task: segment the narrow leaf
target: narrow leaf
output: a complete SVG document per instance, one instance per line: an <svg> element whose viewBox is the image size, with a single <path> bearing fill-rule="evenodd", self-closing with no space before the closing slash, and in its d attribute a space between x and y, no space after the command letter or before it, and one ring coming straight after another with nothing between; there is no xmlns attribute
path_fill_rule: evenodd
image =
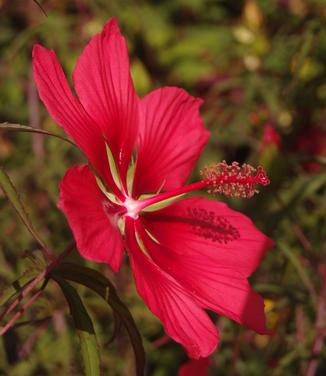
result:
<svg viewBox="0 0 326 376"><path fill-rule="evenodd" d="M74 142L71 140L65 137L58 134L53 133L49 131L38 128L34 128L34 127L17 124L14 124L5 122L0 124L0 130L6 130L17 131L35 133L55 137L67 142L75 146L76 146Z"/></svg>
<svg viewBox="0 0 326 376"><path fill-rule="evenodd" d="M278 245L280 249L283 253L289 260L297 272L300 279L307 289L310 294L312 299L313 299L314 303L317 301L316 293L314 287L314 286L306 270L300 261L297 254L296 254L285 244L281 242Z"/></svg>
<svg viewBox="0 0 326 376"><path fill-rule="evenodd" d="M14 186L9 177L2 167L0 167L0 186L10 202L25 225L34 238L42 248L46 252L47 256L50 256L50 252L35 230L33 225L23 204L17 191Z"/></svg>
<svg viewBox="0 0 326 376"><path fill-rule="evenodd" d="M296 209L301 201L314 194L318 190L326 184L326 173L322 173L315 176L304 177L302 178L298 178L294 185L291 193L289 197L282 199L282 207L269 218L269 223L271 228L275 228L279 223L282 219L287 218L295 213Z"/></svg>
<svg viewBox="0 0 326 376"><path fill-rule="evenodd" d="M114 312L119 318L127 331L134 351L136 363L136 372L137 376L143 376L145 364L145 352L143 347L142 340L135 323L128 309L119 298L113 285L109 280L100 273L95 270L82 266L69 263L62 263L56 268L56 272L60 273L63 278L79 283L91 289L101 296L110 306Z"/></svg>
<svg viewBox="0 0 326 376"><path fill-rule="evenodd" d="M79 339L81 348L81 352L85 374L87 376L100 376L100 358L94 329L92 321L84 305L75 288L73 287L58 275L54 274L51 276L59 285L69 305L71 315L73 319Z"/></svg>

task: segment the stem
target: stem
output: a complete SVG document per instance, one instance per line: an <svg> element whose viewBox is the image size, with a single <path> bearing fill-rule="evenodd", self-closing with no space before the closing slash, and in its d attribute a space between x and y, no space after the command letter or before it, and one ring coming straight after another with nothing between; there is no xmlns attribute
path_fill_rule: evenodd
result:
<svg viewBox="0 0 326 376"><path fill-rule="evenodd" d="M75 241L68 246L62 254L61 254L48 265L46 269L36 276L35 279L25 286L15 298L12 302L4 311L0 316L0 321L2 321L6 316L12 312L21 301L25 297L50 273L73 249L75 245ZM5 326L0 329L0 336L4 334L23 313L19 314L19 310L14 316ZM25 307L27 308L36 298L30 302L34 295L23 305L23 311L25 306L28 302L29 304Z"/></svg>
<svg viewBox="0 0 326 376"><path fill-rule="evenodd" d="M0 330L0 336L4 335L13 325L23 314L26 309L36 300L43 291L43 288L42 288L38 290L27 300L27 301L22 307Z"/></svg>
<svg viewBox="0 0 326 376"><path fill-rule="evenodd" d="M318 366L319 362L318 356L319 357L323 348L323 343L325 335L324 327L324 323L326 312L326 272L325 268L321 268L321 275L323 279L323 285L320 294L317 309L317 314L315 324L315 334L312 346L311 355L311 359L304 374L306 376L315 376Z"/></svg>
<svg viewBox="0 0 326 376"><path fill-rule="evenodd" d="M40 113L39 102L38 97L37 90L34 83L33 76L33 70L34 69L30 68L28 83L27 97L28 101L29 123L33 128L39 129L41 128ZM32 136L32 143L33 151L35 155L36 159L36 163L41 164L43 163L44 155L44 139L41 134L33 133ZM31 8L30 17L29 17L32 24L33 13Z"/></svg>
<svg viewBox="0 0 326 376"><path fill-rule="evenodd" d="M46 136L50 136L58 138L66 142L67 142L76 147L76 144L71 140L65 137L58 134L53 133L43 129L38 128L34 128L30 126L27 126L15 123L2 122L1 124L0 122L0 129L7 130L25 132L30 133L34 133Z"/></svg>
<svg viewBox="0 0 326 376"><path fill-rule="evenodd" d="M171 340L167 335L163 335L163 336L157 339L152 342L152 346L157 349L158 348L170 342Z"/></svg>

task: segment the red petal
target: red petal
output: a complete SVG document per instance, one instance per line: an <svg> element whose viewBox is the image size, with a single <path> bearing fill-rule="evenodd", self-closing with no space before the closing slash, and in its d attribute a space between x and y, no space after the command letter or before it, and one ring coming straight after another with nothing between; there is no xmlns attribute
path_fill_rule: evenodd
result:
<svg viewBox="0 0 326 376"><path fill-rule="evenodd" d="M190 357L194 358L205 357L212 353L216 348L218 341L218 335L215 327L205 312L194 302L189 293L169 275L162 270L145 255L138 246L134 231L132 219L127 218L126 225L127 244L129 251L131 264L133 271L138 292L150 309L162 322L165 328L167 334L177 342L181 343L187 350Z"/></svg>
<svg viewBox="0 0 326 376"><path fill-rule="evenodd" d="M125 39L121 36L116 19L111 19L104 27L103 31L93 37L80 56L76 65L73 76L76 91L82 104L97 124L99 124L107 139L123 179L126 173L133 149L138 129L138 98L135 92L130 74L128 52Z"/></svg>
<svg viewBox="0 0 326 376"><path fill-rule="evenodd" d="M209 133L203 126L199 111L201 100L190 96L182 89L171 87L166 87L152 92L141 101L140 135L138 141L138 152L133 191L135 197L143 193L155 192L161 188L168 190L176 188L184 184L192 171L193 167L209 137Z"/></svg>
<svg viewBox="0 0 326 376"><path fill-rule="evenodd" d="M206 376L208 375L208 371L211 363L209 358L201 358L197 360L191 360L186 363L182 365L178 372L178 376Z"/></svg>
<svg viewBox="0 0 326 376"><path fill-rule="evenodd" d="M191 198L177 202L162 210L146 214L143 219L144 226L160 244L155 243L141 228L141 238L154 261L171 275L183 286L194 294L199 302L205 307L211 309L251 328L260 333L266 333L263 299L251 289L246 278L255 270L268 247L272 246L272 241L259 231L247 217L228 208L225 204L201 198Z"/></svg>
<svg viewBox="0 0 326 376"><path fill-rule="evenodd" d="M68 170L60 184L60 197L58 205L61 210L65 213L75 238L78 250L83 257L92 261L108 263L114 271L118 271L120 267L123 254L123 241L117 223L119 217L117 213L118 209L116 205L110 202L97 186L95 178L88 166L76 166Z"/></svg>
<svg viewBox="0 0 326 376"><path fill-rule="evenodd" d="M34 76L40 96L52 117L75 141L84 152L86 156L103 178L111 185L112 179L109 172L107 155L103 136L100 129L92 120L88 115L78 100L73 94L71 90L61 67L53 50L50 51L39 45L35 45L33 49L33 62Z"/></svg>

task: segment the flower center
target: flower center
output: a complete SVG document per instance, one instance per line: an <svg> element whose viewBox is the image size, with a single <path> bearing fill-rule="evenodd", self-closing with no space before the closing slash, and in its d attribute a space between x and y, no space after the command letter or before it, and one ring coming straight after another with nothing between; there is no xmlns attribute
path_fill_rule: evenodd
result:
<svg viewBox="0 0 326 376"><path fill-rule="evenodd" d="M133 199L129 197L127 197L123 204L125 207L127 211L125 215L130 217L134 219L137 219L139 215L140 214L138 214L141 209L140 204L139 206L139 201Z"/></svg>

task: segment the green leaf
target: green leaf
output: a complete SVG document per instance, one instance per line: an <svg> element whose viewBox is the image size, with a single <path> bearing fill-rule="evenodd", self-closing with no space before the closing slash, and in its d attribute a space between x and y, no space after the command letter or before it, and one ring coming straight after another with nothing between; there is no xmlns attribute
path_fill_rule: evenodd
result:
<svg viewBox="0 0 326 376"><path fill-rule="evenodd" d="M69 263L62 263L56 268L56 272L60 274L64 278L83 285L91 289L101 296L108 303L127 331L134 351L136 363L136 372L137 376L141 376L144 374L145 358L145 352L143 347L142 340L132 316L127 308L119 298L113 285L109 280L100 273L95 270L82 266Z"/></svg>
<svg viewBox="0 0 326 376"><path fill-rule="evenodd" d="M23 204L17 191L14 186L9 177L2 167L0 167L0 186L10 202L25 225L33 237L46 252L49 253L47 247L35 230L33 225Z"/></svg>
<svg viewBox="0 0 326 376"><path fill-rule="evenodd" d="M63 136L42 129L18 124L14 124L5 122L6 123L0 123L0 129L6 130L17 131L35 133L46 135L58 138L71 144L75 146L77 145L71 140Z"/></svg>
<svg viewBox="0 0 326 376"><path fill-rule="evenodd" d="M322 173L315 176L302 177L298 177L294 183L293 188L290 192L289 197L282 198L282 207L270 217L269 222L271 229L277 226L280 220L294 214L300 202L308 197L312 196L314 193L326 184L326 173Z"/></svg>
<svg viewBox="0 0 326 376"><path fill-rule="evenodd" d="M73 287L58 275L54 274L51 276L59 285L69 305L71 315L78 334L80 343L85 375L90 376L100 376L100 360L99 351L96 339L96 337L92 321L84 305L75 288Z"/></svg>

